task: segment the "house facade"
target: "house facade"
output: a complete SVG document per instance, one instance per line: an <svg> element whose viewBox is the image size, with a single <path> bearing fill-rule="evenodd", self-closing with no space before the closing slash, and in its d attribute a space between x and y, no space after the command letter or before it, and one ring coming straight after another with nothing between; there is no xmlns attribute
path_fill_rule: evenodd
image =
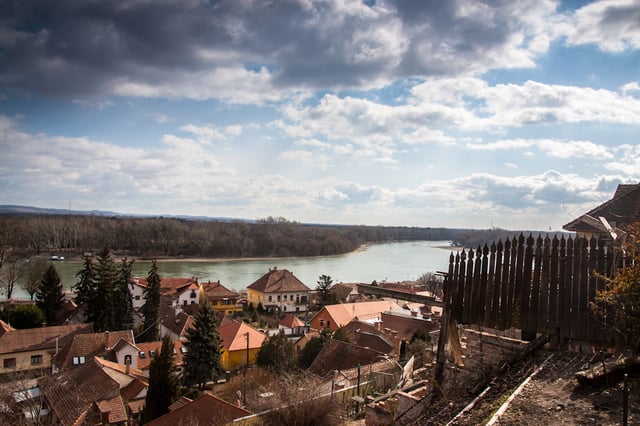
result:
<svg viewBox="0 0 640 426"><path fill-rule="evenodd" d="M239 303L240 295L239 293L232 291L221 285L219 280L215 282L210 281L201 283L203 294L206 299L216 312L221 312L225 314L230 315L236 312L242 312L243 308L243 305Z"/></svg>
<svg viewBox="0 0 640 426"><path fill-rule="evenodd" d="M80 324L44 327L29 329L14 329L2 322L1 326L2 332L0 336L0 374L40 370L51 370L53 357L76 335L93 332L91 324Z"/></svg>
<svg viewBox="0 0 640 426"><path fill-rule="evenodd" d="M247 289L247 294L248 302L255 307L261 304L266 310L279 310L282 312L305 312L308 308L308 300L310 289L289 271L285 269L279 269L274 268L250 285Z"/></svg>
<svg viewBox="0 0 640 426"><path fill-rule="evenodd" d="M249 364L255 364L258 353L262 344L266 338L264 334L242 321L238 321L225 318L219 326L218 331L222 342L220 366L224 371L232 371L243 367Z"/></svg>

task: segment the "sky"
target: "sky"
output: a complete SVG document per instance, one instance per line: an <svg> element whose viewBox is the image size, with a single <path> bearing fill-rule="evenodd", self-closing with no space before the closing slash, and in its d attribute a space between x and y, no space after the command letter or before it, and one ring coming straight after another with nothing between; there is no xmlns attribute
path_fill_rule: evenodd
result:
<svg viewBox="0 0 640 426"><path fill-rule="evenodd" d="M556 230L611 197L619 183L640 183L640 0L569 1L285 0L134 0L3 0L0 4L0 204L81 210L107 210L125 214L184 215L257 219L272 216L305 223Z"/></svg>

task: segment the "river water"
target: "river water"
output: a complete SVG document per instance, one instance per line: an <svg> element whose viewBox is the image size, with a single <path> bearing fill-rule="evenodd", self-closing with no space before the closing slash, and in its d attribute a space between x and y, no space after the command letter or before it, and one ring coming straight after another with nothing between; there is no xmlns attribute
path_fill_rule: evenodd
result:
<svg viewBox="0 0 640 426"><path fill-rule="evenodd" d="M196 261L176 260L158 261L159 273L161 277L198 277L200 281L220 281L222 285L234 290L243 290L274 266L290 271L310 288L314 289L321 274L329 275L335 283L345 282L370 283L375 280L392 282L408 280L414 280L426 272L447 271L450 251L448 241L412 241L365 245L357 251L342 255L318 257L212 261L200 260ZM63 261L54 263L65 289L70 289L76 282L76 274L82 267L82 261ZM151 261L136 261L134 265L134 276L147 277ZM26 292L21 288L14 290L14 297L27 297Z"/></svg>

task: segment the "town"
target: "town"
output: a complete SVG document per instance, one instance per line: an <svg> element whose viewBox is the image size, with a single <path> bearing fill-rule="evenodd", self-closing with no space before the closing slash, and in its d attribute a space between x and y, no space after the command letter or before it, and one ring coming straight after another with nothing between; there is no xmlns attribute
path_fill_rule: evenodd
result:
<svg viewBox="0 0 640 426"><path fill-rule="evenodd" d="M595 387L637 367L638 329L632 318L619 316L617 303L626 304L637 296L639 185L620 185L612 198L564 226L575 235L532 238L521 235L474 249L451 251L448 271L425 274L414 282L334 283L330 275L320 275L314 284L303 282L288 270L274 266L240 292L229 289L221 281L202 277L162 278L154 261L146 277L132 277L130 259L114 260L108 248L96 255L85 253L73 292L64 292L52 262L44 270L33 302L3 302L0 335L0 420L8 424L225 425L286 424L475 424L489 413L501 422L519 422L513 409L488 407L474 414L474 408L496 383L497 377L519 377L527 371L527 382L548 364L557 362L556 368L572 368L574 384ZM603 287L607 276L623 285L633 285L619 302L620 287ZM624 421L637 417L637 395L624 410ZM601 319L616 313L609 326L624 333L610 333ZM534 373L522 365L541 364ZM629 391L626 379L623 391L628 405Z"/></svg>

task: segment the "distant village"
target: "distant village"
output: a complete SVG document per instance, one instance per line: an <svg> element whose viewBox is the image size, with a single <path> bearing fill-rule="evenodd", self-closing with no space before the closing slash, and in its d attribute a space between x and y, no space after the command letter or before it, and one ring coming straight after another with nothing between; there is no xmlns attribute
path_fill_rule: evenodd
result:
<svg viewBox="0 0 640 426"><path fill-rule="evenodd" d="M97 331L89 320L96 315L78 302L78 294L68 294L53 317L58 325L22 329L13 327L10 319L0 322L0 424L111 425L153 425L364 424L368 425L421 424L428 416L441 415L456 418L469 414L477 401L470 398L491 387L491 378L544 347L551 350L568 349L581 358L584 381L599 379L597 367L606 361L592 355L597 348L620 345L613 335L604 332L588 305L590 294L579 288L598 289L600 275L581 273L580 265L600 265L602 273L630 265L616 255L615 244L630 235L619 218L626 213L630 224L638 222L640 185L621 185L613 198L564 226L577 234L575 238L518 238L451 255L448 272L426 275L417 281L390 283L334 283L329 275L321 275L316 283L304 283L290 271L274 266L240 293L229 289L220 281L202 277L159 278L159 308L156 320L149 325L147 300L154 285L153 275L126 279L133 311L130 329ZM151 418L148 413L149 404L162 397L162 386L158 397L158 364L169 358L171 377L163 378L173 387L193 371L194 342L209 311L215 319L207 333L215 336L215 372L195 387L184 387ZM145 341L141 336L152 327L158 331L154 341ZM566 263L576 265L573 274L563 273Z"/></svg>

